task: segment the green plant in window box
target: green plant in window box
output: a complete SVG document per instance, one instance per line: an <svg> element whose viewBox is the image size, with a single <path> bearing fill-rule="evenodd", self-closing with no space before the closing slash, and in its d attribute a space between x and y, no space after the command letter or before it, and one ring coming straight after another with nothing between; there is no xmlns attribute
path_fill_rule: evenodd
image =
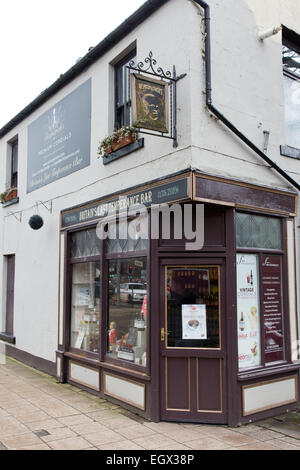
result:
<svg viewBox="0 0 300 470"><path fill-rule="evenodd" d="M17 188L15 187L10 187L12 188L8 188L7 190L0 194L0 202L1 204L5 203L9 201L17 198Z"/></svg>
<svg viewBox="0 0 300 470"><path fill-rule="evenodd" d="M126 126L114 131L108 136L103 139L100 143L98 149L98 156L103 158L106 155L111 153L119 149L132 143L138 139L138 128L135 126Z"/></svg>

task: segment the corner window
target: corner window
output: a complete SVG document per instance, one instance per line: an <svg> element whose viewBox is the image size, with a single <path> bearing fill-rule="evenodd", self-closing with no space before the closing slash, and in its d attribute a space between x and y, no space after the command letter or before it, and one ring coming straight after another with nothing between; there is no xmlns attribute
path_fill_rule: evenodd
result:
<svg viewBox="0 0 300 470"><path fill-rule="evenodd" d="M290 38L292 34L294 40L297 35L291 32L284 34L282 51L283 65L283 77L285 101L285 113L286 135L286 142L287 146L300 149L300 100L300 42L294 42Z"/></svg>
<svg viewBox="0 0 300 470"><path fill-rule="evenodd" d="M283 299L283 281L282 277L283 255L282 250L281 219L237 213L236 218L236 236L238 252L236 258L237 292L237 320L238 342L238 359L240 371L276 364L285 360L285 337Z"/></svg>
<svg viewBox="0 0 300 470"><path fill-rule="evenodd" d="M130 73L126 66L132 61L136 60L136 52L134 51L123 59L115 65L115 129L119 129L124 126L131 126L131 111L130 88Z"/></svg>

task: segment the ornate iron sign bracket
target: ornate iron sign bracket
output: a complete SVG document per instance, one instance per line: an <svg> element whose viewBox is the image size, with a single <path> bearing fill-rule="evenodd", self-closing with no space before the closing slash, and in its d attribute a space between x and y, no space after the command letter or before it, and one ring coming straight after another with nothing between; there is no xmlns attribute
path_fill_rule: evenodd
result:
<svg viewBox="0 0 300 470"><path fill-rule="evenodd" d="M177 136L177 82L186 76L186 73L177 76L175 66L173 66L172 72L168 70L166 71L161 67L157 67L157 61L153 57L151 50L149 56L145 58L144 62L138 62L137 65L133 59L126 67L129 72L129 82L131 73L135 73L142 78L144 74L153 76L168 84L169 90L169 133L145 131L143 128L139 128L139 133L157 136L173 140L173 147L178 147ZM129 91L130 89L130 82L129 84Z"/></svg>

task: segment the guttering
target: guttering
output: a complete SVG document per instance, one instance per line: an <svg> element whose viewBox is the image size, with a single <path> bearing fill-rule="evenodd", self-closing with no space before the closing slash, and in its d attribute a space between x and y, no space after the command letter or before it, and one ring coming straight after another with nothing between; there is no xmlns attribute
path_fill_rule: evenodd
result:
<svg viewBox="0 0 300 470"><path fill-rule="evenodd" d="M32 113L57 92L88 68L92 64L95 62L146 19L162 6L170 0L148 0L137 10L119 26L106 37L86 55L66 72L59 77L50 87L46 89L33 101L27 106L4 126L0 130L0 138L7 134L12 129Z"/></svg>
<svg viewBox="0 0 300 470"><path fill-rule="evenodd" d="M210 7L204 0L192 0L204 9L205 39L205 59L206 81L206 105L209 111L222 122L241 140L275 170L278 173L299 191L300 191L300 185L281 168L252 142L228 120L212 103L211 67L211 44L210 21Z"/></svg>

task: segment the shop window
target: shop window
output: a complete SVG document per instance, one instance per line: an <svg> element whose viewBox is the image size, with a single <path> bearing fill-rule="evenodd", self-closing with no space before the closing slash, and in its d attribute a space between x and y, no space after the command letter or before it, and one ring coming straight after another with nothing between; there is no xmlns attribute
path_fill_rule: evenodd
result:
<svg viewBox="0 0 300 470"><path fill-rule="evenodd" d="M281 223L280 219L247 214L237 213L236 216L236 241L237 247L244 248L281 249Z"/></svg>
<svg viewBox="0 0 300 470"><path fill-rule="evenodd" d="M99 327L100 315L100 282L101 278L100 257L100 241L97 237L96 232L96 228L72 233L70 239L70 265L71 287L71 299L70 346L74 348L95 353L99 353L99 337L100 331Z"/></svg>
<svg viewBox="0 0 300 470"><path fill-rule="evenodd" d="M146 366L147 356L147 261L146 257L133 257L135 258L114 259L110 259L108 263L109 290L108 297L108 342L107 353L108 357L121 360L141 366Z"/></svg>
<svg viewBox="0 0 300 470"><path fill-rule="evenodd" d="M278 253L281 248L281 219L237 213L236 220L237 247L245 249L237 254L236 264L237 270L237 321L239 370L251 369L278 363L285 360L284 319L282 289L282 262L283 254ZM247 248L251 248L251 253L247 252Z"/></svg>
<svg viewBox="0 0 300 470"><path fill-rule="evenodd" d="M136 53L137 52L133 51L123 59L115 65L115 128L118 129L122 127L131 125L131 111L130 88L130 73L126 66L132 61L136 59Z"/></svg>
<svg viewBox="0 0 300 470"><path fill-rule="evenodd" d="M288 147L300 149L300 105L300 45L299 36L292 32L284 28L283 35L283 46L282 50L283 62L283 76L285 100L285 113L286 135L286 143ZM287 156L293 156L295 152L293 154ZM289 153L287 148L286 151Z"/></svg>
<svg viewBox="0 0 300 470"><path fill-rule="evenodd" d="M71 347L97 353L99 350L99 328L100 306L100 266L99 262L90 262L86 263L72 264L72 291L71 300L72 304L71 317Z"/></svg>

